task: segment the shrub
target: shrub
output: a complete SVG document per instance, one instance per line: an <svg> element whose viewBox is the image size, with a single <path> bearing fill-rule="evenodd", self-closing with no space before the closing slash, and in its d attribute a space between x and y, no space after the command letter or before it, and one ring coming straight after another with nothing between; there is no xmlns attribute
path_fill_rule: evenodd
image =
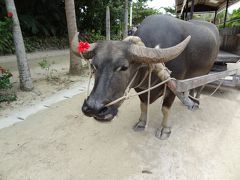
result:
<svg viewBox="0 0 240 180"><path fill-rule="evenodd" d="M0 54L9 54L14 53L14 46L12 32L12 22L11 18L6 17L1 21L0 22L0 38L1 36L0 41Z"/></svg>
<svg viewBox="0 0 240 180"><path fill-rule="evenodd" d="M41 51L46 50L61 49L65 49L69 46L68 43L68 39L64 37L63 38L53 37L44 38L34 37L26 37L25 39L24 37L24 41L27 53L28 52Z"/></svg>
<svg viewBox="0 0 240 180"><path fill-rule="evenodd" d="M0 68L0 102L9 101L7 102L16 100L16 96L15 93L14 93L10 91L12 87L12 83L11 85L10 79L12 76L12 74L8 71L1 67Z"/></svg>
<svg viewBox="0 0 240 180"><path fill-rule="evenodd" d="M59 78L57 74L57 70L52 67L53 64L55 64L55 62L49 63L46 59L45 57L43 60L42 58L42 61L38 63L41 68L41 69L45 70L45 72L46 80L50 81L51 80L55 80L59 79Z"/></svg>

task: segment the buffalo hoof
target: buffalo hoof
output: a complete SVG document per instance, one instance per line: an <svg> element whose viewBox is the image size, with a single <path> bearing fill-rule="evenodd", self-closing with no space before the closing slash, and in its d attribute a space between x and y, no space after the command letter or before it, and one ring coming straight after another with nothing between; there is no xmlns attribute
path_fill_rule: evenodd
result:
<svg viewBox="0 0 240 180"><path fill-rule="evenodd" d="M168 139L171 133L171 128L167 128L161 127L162 128L158 128L156 132L155 137L156 137L161 140L165 140Z"/></svg>
<svg viewBox="0 0 240 180"><path fill-rule="evenodd" d="M189 110L194 111L199 109L199 104L198 103L194 103L193 107Z"/></svg>
<svg viewBox="0 0 240 180"><path fill-rule="evenodd" d="M200 103L200 100L196 98L193 98L189 96L189 98L196 104L194 105L198 105L199 107Z"/></svg>
<svg viewBox="0 0 240 180"><path fill-rule="evenodd" d="M133 130L138 132L139 131L144 131L146 126L146 121L139 120L133 127Z"/></svg>
<svg viewBox="0 0 240 180"><path fill-rule="evenodd" d="M188 110L193 111L195 111L199 109L199 105L197 103L193 102L192 106L188 106Z"/></svg>

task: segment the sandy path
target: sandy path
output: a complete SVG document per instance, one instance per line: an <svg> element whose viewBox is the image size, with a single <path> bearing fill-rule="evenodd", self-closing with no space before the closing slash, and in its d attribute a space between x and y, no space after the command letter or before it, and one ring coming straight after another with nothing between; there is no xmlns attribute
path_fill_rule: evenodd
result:
<svg viewBox="0 0 240 180"><path fill-rule="evenodd" d="M147 132L134 132L131 128L138 118L139 114L139 103L137 98L125 102L122 106L118 117L112 123L100 123L90 118L83 116L80 110L84 95L79 95L51 106L48 110L41 111L31 116L26 120L13 126L0 130L0 180L71 180L118 179L140 179L173 180L177 179L202 180L208 179L215 180L238 180L240 176L240 95L238 90L227 89L223 89L213 97L203 96L200 109L194 112L190 112L181 105L179 101L175 101L171 116L173 128L171 137L165 141L160 141L153 136L156 128L160 123L161 114L159 110L159 101L151 106L151 120ZM146 173L141 173L144 169Z"/></svg>
<svg viewBox="0 0 240 180"><path fill-rule="evenodd" d="M50 69L58 70L57 71L57 73L64 73L68 71L69 67L69 50L54 50L52 51L48 51L29 53L27 54L28 60L28 62L33 80L39 79L45 77L46 73L45 71L40 68L39 62L45 60L51 65ZM13 75L12 83L19 83L18 72L16 56L15 55L11 55L9 56L0 56L0 65L9 70Z"/></svg>
<svg viewBox="0 0 240 180"><path fill-rule="evenodd" d="M37 64L44 59L45 59L49 62L51 62L52 59L56 64L63 63L61 64L67 63L67 62L69 58L69 49L65 49L67 50L54 50L38 52L28 53L27 55L29 66L32 68L36 66L40 66ZM6 56L0 56L0 64L5 68L11 71L17 71L17 64L16 55L10 55ZM57 60L56 58L57 56Z"/></svg>

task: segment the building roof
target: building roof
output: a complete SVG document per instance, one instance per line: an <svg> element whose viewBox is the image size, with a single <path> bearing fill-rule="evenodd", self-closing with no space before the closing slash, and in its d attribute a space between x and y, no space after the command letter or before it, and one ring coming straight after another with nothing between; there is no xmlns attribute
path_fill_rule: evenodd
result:
<svg viewBox="0 0 240 180"><path fill-rule="evenodd" d="M194 12L199 12L212 11L216 11L220 10L226 6L227 2L227 0L194 0ZM176 9L177 13L181 13L183 11L183 7L187 4L187 0L175 0L176 5ZM229 6L239 1L240 0L229 0ZM190 11L192 3L192 1L190 0L188 0L188 11Z"/></svg>

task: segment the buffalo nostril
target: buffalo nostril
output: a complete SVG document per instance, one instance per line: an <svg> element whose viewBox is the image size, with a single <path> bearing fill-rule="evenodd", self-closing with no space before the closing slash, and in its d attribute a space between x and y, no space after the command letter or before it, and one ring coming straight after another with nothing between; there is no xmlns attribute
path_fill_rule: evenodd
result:
<svg viewBox="0 0 240 180"><path fill-rule="evenodd" d="M108 108L106 107L104 107L104 105L100 103L95 102L97 101L85 100L82 107L82 110L84 114L90 116L98 114L104 112L106 112Z"/></svg>
<svg viewBox="0 0 240 180"><path fill-rule="evenodd" d="M87 115L91 112L91 110L87 103L86 104L86 100L85 100L82 107L82 112Z"/></svg>
<svg viewBox="0 0 240 180"><path fill-rule="evenodd" d="M102 107L104 108L100 109L99 113L104 113L109 109L106 107Z"/></svg>

